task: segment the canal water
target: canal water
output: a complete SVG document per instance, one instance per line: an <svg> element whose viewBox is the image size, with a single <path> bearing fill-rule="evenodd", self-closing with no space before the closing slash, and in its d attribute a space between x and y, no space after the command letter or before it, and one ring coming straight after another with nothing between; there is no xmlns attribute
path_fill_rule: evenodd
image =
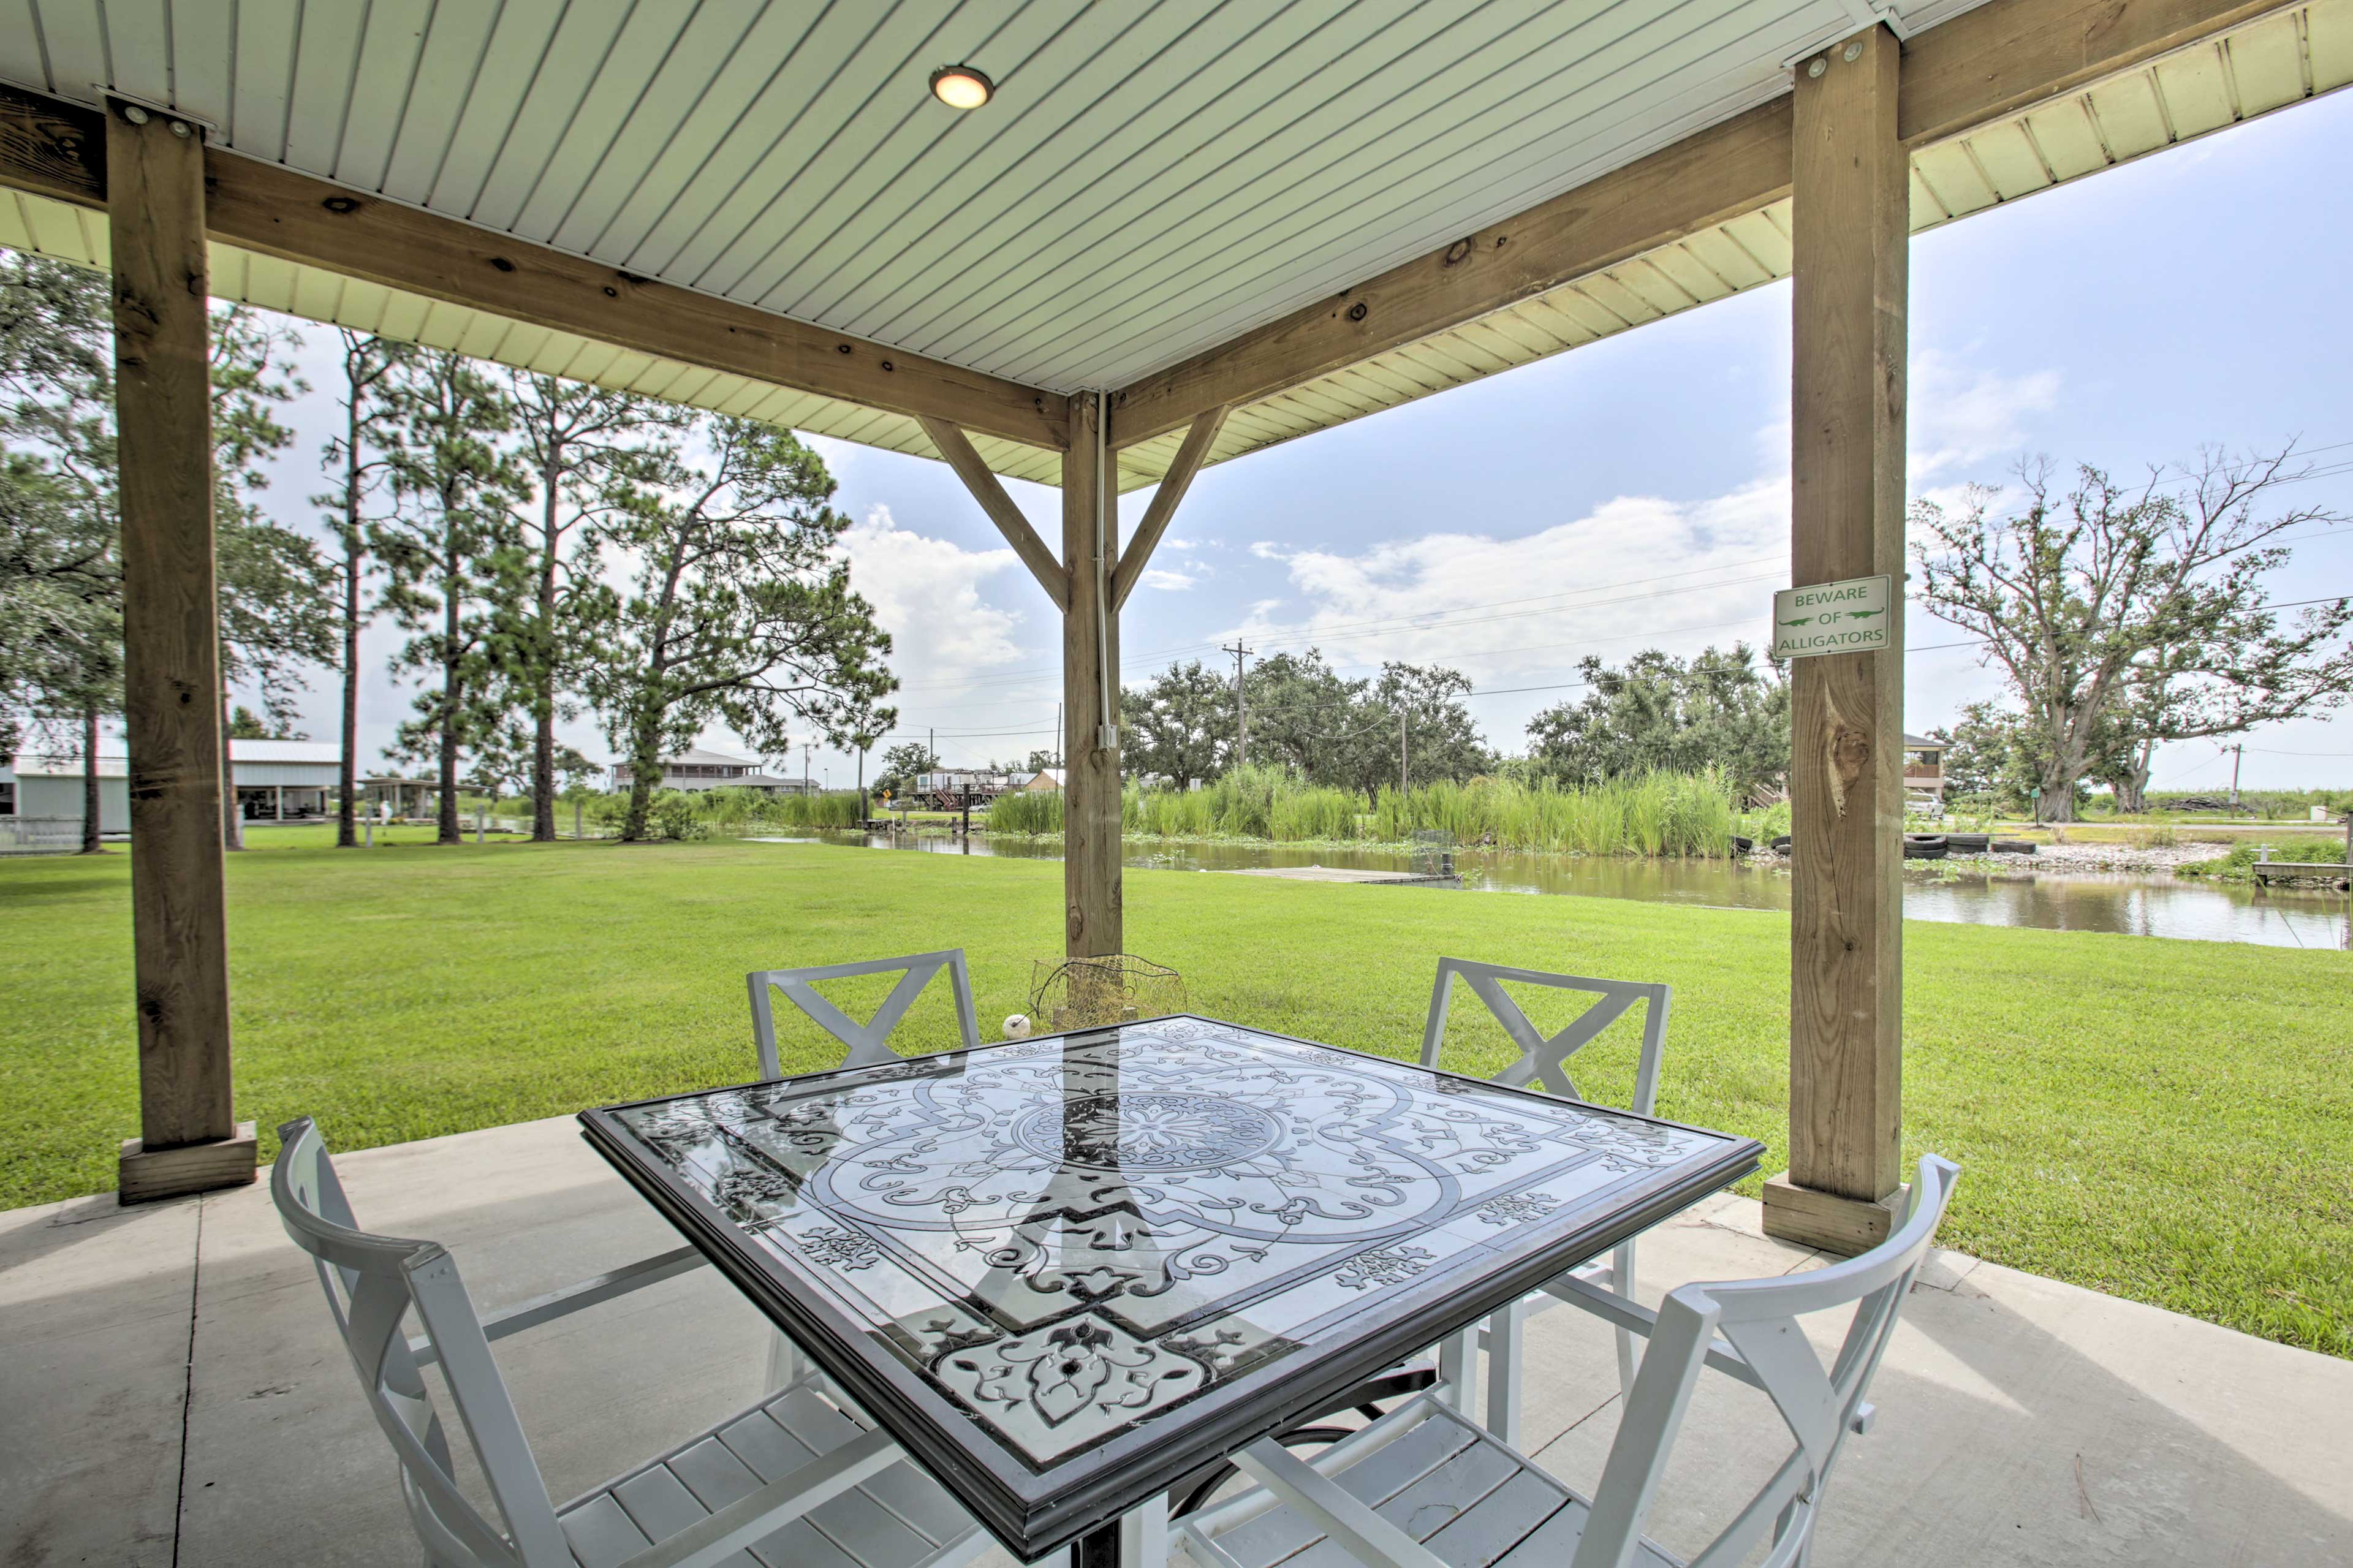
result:
<svg viewBox="0 0 2353 1568"><path fill-rule="evenodd" d="M2353 951L2353 925L2347 895L2331 891L2268 889L2145 875L2008 871L1996 875L1921 867L1905 873L1905 911L1912 919ZM1791 899L1787 871L1706 861L1654 860L1458 851L1455 863L1467 889L1518 893L1597 896L1707 907L1788 910ZM1132 868L1204 871L1309 865L1370 869L1410 869L1406 854L1378 850L1218 842L1150 846L1130 842L1124 863ZM1060 859L1059 843L1011 837L971 838L828 833L827 843L917 852Z"/></svg>

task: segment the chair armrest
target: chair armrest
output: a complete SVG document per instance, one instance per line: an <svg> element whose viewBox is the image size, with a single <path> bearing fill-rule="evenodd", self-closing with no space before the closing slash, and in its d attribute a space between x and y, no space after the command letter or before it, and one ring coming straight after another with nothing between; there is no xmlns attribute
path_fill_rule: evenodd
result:
<svg viewBox="0 0 2353 1568"><path fill-rule="evenodd" d="M618 1568L709 1568L898 1463L902 1453L887 1433L871 1431L737 1500L676 1534L624 1561Z"/></svg>
<svg viewBox="0 0 2353 1568"><path fill-rule="evenodd" d="M1546 1282L1540 1289L1563 1301L1580 1308L1615 1325L1648 1338L1657 1324L1657 1313L1631 1299L1600 1288L1568 1273ZM1760 1375L1734 1345L1716 1335L1705 1353L1705 1364L1760 1391L1770 1392ZM1876 1408L1866 1401L1859 1405L1849 1426L1857 1435L1865 1434L1875 1422Z"/></svg>
<svg viewBox="0 0 2353 1568"><path fill-rule="evenodd" d="M1569 1274L1546 1282L1540 1289L1564 1301L1579 1308L1615 1325L1648 1338L1656 1327L1657 1313L1630 1298L1600 1288ZM1706 1364L1759 1390L1766 1390L1764 1381L1741 1353L1721 1336L1715 1336L1705 1354Z"/></svg>
<svg viewBox="0 0 2353 1568"><path fill-rule="evenodd" d="M1290 1453L1272 1438L1262 1438L1232 1457L1236 1466L1317 1522L1326 1533L1364 1564L1386 1564L1389 1568L1447 1568L1438 1555L1344 1489L1334 1480Z"/></svg>
<svg viewBox="0 0 2353 1568"><path fill-rule="evenodd" d="M705 1265L709 1261L699 1249L690 1245L652 1256L523 1302L481 1320L486 1340L493 1342L627 1294ZM409 1341L408 1348L421 1366L438 1360L438 1352L429 1340L422 1336Z"/></svg>

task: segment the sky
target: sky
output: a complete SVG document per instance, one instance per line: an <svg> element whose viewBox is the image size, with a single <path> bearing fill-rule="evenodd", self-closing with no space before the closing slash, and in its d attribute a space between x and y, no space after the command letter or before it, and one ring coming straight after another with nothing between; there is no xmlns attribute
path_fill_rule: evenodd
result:
<svg viewBox="0 0 2353 1568"><path fill-rule="evenodd" d="M1577 661L1767 640L1771 591L1788 584L1789 287L1784 281L1521 369L1212 468L1198 477L1123 619L1124 680L1134 686L1174 660L1200 658L1231 670L1220 645L1323 653L1346 675L1373 674L1387 658L1453 665L1475 683L1471 707L1492 746L1522 752L1533 714L1577 695ZM2135 475L2216 444L2237 449L2301 442L2317 471L2281 500L2353 513L2353 293L2341 283L2353 243L2353 205L2332 199L2353 146L2353 93L2340 93L1915 237L1910 298L1909 483L1915 496L1947 497L2037 455ZM933 735L950 765L974 765L1056 744L1059 616L944 464L815 437L839 483L853 583L893 637L900 739ZM2000 694L2000 679L1958 631L1915 609L1908 624L1905 723L1914 732L1953 721L1963 704ZM2353 716L2269 725L2243 736L2242 787L2343 786L2353 774ZM320 447L334 426L332 333L313 327L301 358L315 391L290 417L299 435L266 499L282 521L311 526ZM2353 524L2309 531L2271 587L2275 601L2353 593ZM371 765L414 698L385 668L402 634L381 624L364 643L363 755ZM2164 748L2155 788L2227 786L2234 760L2211 741ZM304 731L335 736L337 679L322 670L298 700ZM1010 480L1007 489L1050 542L1060 538L1058 492ZM857 762L810 735L809 773L836 788L853 783ZM615 752L590 719L565 736L600 762ZM1124 528L1140 519L1149 490L1123 498ZM703 743L738 751L733 737L713 730Z"/></svg>

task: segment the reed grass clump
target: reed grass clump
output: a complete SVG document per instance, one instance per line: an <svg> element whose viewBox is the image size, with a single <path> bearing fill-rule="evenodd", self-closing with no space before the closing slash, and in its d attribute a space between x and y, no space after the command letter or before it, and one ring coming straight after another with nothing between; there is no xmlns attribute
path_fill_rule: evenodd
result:
<svg viewBox="0 0 2353 1568"><path fill-rule="evenodd" d="M1358 791L1302 783L1280 767L1257 766L1236 770L1198 789L1178 790L1127 784L1123 796L1123 831L1130 836L1177 838L1239 838L1276 842L1401 843L1426 830L1446 831L1461 845L1539 852L1683 858L1728 856L1736 822L1731 791L1720 773L1655 773L1580 788L1488 778L1381 790L1370 799ZM999 798L987 821L993 833L1058 835L1062 826L1060 795L1022 793Z"/></svg>
<svg viewBox="0 0 2353 1568"><path fill-rule="evenodd" d="M1034 791L1021 790L998 796L988 808L986 821L989 831L1018 835L1045 836L1060 834L1063 825L1062 795L1060 791Z"/></svg>

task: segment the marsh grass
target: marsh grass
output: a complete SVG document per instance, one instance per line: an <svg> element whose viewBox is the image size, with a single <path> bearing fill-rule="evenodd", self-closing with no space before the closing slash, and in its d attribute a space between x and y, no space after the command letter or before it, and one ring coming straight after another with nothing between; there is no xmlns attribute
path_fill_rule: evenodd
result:
<svg viewBox="0 0 2353 1568"><path fill-rule="evenodd" d="M1123 798L1123 830L1129 835L1174 838L1245 838L1276 842L1405 843L1423 831L1445 831L1461 845L1598 856L1723 857L1730 853L1736 821L1730 793L1719 775L1657 773L1585 788L1531 786L1507 778L1439 782L1403 792L1386 787L1371 801L1355 791L1301 784L1282 770L1263 766L1236 770L1198 790L1145 789L1131 783ZM1001 797L990 810L991 832L1050 836L1062 830L1060 795L1018 794Z"/></svg>

